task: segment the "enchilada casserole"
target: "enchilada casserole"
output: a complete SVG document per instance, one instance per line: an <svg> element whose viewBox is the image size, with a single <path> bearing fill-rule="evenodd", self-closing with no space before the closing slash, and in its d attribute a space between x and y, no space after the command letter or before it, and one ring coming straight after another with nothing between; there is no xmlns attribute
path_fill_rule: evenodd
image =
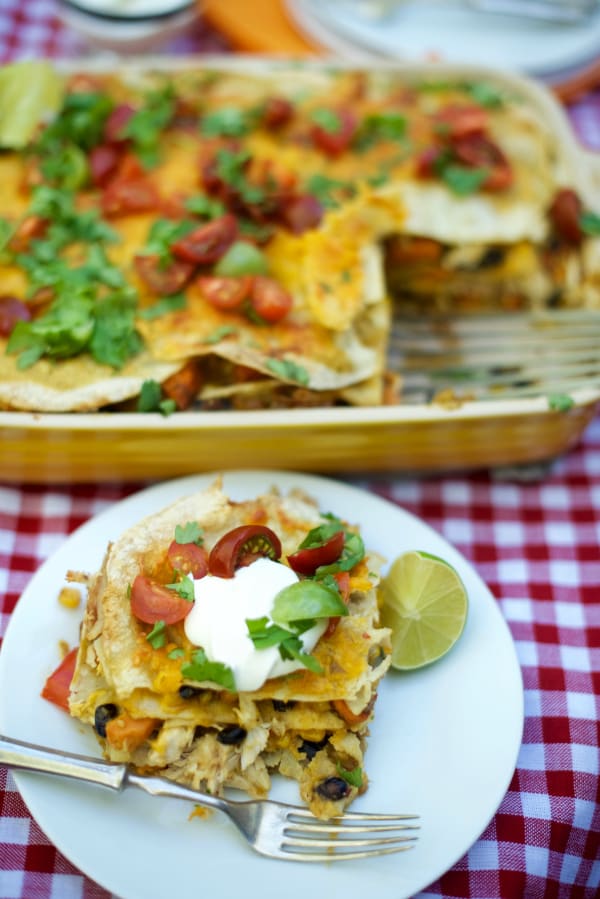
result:
<svg viewBox="0 0 600 899"><path fill-rule="evenodd" d="M363 755L379 682L390 665L390 630L380 626L376 591L380 559L366 550L357 530L331 513L321 513L314 499L296 489L283 496L275 490L253 500L232 502L217 481L206 490L184 498L135 525L109 546L100 570L88 579L88 598L68 703L72 715L93 727L106 757L218 795L227 787L240 789L255 797L267 796L273 772L298 781L301 797L318 818L336 817L368 784Z"/></svg>
<svg viewBox="0 0 600 899"><path fill-rule="evenodd" d="M56 87L52 105L20 146L0 153L0 407L43 411L232 409L394 403L401 399L386 359L392 309L467 310L599 305L599 219L574 187L576 175L539 110L516 93L481 80L406 79L391 70L364 71L292 65L246 72L217 68L58 75L47 64L37 64Z"/></svg>

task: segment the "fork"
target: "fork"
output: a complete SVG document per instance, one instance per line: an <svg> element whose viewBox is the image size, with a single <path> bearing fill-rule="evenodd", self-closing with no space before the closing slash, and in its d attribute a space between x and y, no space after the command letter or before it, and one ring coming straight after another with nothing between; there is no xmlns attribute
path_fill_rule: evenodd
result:
<svg viewBox="0 0 600 899"><path fill-rule="evenodd" d="M578 390L590 390L600 393L600 311L562 309L513 313L395 314L388 351L388 368L400 376L402 403L428 403L448 391L458 398L481 400L542 397L569 395Z"/></svg>
<svg viewBox="0 0 600 899"><path fill-rule="evenodd" d="M137 774L126 764L108 762L91 757L73 754L0 736L0 763L12 768L59 775L103 786L119 792L128 786L138 787L151 795L190 800L196 804L221 811L228 817L255 851L270 858L309 862L315 862L358 859L404 851L413 847L417 836L408 832L417 830L416 815L404 814L344 813L343 818L324 821L317 819L306 809L269 800L234 801L196 791L164 778Z"/></svg>

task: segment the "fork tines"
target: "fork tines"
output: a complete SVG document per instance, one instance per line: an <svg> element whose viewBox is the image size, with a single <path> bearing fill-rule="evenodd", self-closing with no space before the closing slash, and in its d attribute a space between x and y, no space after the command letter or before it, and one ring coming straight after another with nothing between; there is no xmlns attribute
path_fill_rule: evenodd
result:
<svg viewBox="0 0 600 899"><path fill-rule="evenodd" d="M558 310L527 313L440 315L397 315L394 320L388 355L389 368L402 377L402 402L412 403L429 402L445 390L468 399L483 400L570 394L579 389L600 387L600 311Z"/></svg>
<svg viewBox="0 0 600 899"><path fill-rule="evenodd" d="M413 848L418 838L416 833L406 833L420 830L416 822L419 816L365 813L345 813L341 820L322 821L300 811L289 815L281 845L281 850L290 852L297 861L323 861L355 859L400 852ZM314 852L325 848L327 852Z"/></svg>

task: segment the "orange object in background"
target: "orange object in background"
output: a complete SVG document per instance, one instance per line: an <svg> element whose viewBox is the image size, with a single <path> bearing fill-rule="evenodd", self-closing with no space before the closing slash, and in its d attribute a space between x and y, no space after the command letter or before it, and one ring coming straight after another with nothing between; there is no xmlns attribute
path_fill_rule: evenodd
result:
<svg viewBox="0 0 600 899"><path fill-rule="evenodd" d="M250 16L248 0L201 0L200 9L206 20L226 37L234 48L241 51L299 56L319 55L322 49L303 36L294 26L286 13L283 0L252 0Z"/></svg>

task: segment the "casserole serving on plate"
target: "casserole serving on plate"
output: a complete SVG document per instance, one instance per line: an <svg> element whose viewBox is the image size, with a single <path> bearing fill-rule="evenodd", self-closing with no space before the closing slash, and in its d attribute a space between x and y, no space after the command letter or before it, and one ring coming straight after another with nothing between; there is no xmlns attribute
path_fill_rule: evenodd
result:
<svg viewBox="0 0 600 899"><path fill-rule="evenodd" d="M550 402L542 381L522 399L506 386L491 398L454 388L450 404L442 391L415 405L403 391L403 358L389 352L403 315L483 312L503 315L557 307L593 310L600 305L599 219L595 211L595 162L575 144L561 110L544 90L526 80L487 71L442 66L354 68L241 59L142 61L116 73L88 69L44 73L57 89L24 139L0 157L6 189L2 201L0 396L5 478L47 480L156 476L242 464L341 470L429 469L511 463L549 458L569 447L593 414L597 397L589 365L560 403Z"/></svg>

